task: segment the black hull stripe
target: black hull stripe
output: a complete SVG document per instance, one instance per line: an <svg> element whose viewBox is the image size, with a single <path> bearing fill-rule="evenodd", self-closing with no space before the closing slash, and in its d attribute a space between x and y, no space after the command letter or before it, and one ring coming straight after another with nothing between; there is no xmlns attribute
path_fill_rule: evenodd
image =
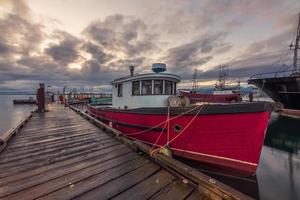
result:
<svg viewBox="0 0 300 200"><path fill-rule="evenodd" d="M274 105L270 102L253 102L251 103L245 103L223 104L211 104L205 105L200 112L199 115L208 115L225 114L229 114L252 113L263 112L267 111L269 112L274 109ZM119 109L108 107L97 107L91 106L91 108L113 112L122 113L138 114L149 115L167 115L168 111L167 107L142 108L130 109ZM170 115L173 116L179 115L190 110L195 107L171 107L170 110ZM185 115L194 115L198 113L199 109L201 109L200 107L199 107L188 113Z"/></svg>

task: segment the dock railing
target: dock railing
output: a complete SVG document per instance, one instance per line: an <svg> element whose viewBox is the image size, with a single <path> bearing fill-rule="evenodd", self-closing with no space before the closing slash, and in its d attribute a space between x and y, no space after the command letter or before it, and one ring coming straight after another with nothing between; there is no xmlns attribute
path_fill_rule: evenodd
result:
<svg viewBox="0 0 300 200"><path fill-rule="evenodd" d="M270 72L257 74L250 76L249 80L255 79L270 78L283 77L288 76L294 72L295 71L289 70L281 70L283 71Z"/></svg>

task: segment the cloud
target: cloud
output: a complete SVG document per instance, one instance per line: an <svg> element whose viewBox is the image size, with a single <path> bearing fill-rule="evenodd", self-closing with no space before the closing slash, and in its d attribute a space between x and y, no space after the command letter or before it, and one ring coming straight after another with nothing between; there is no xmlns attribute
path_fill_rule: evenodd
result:
<svg viewBox="0 0 300 200"><path fill-rule="evenodd" d="M96 21L92 23L84 29L83 33L90 39L100 45L107 50L116 52L117 53L121 53L127 56L138 56L151 50L155 47L154 43L155 35L148 32L146 24L142 20L118 14L107 17L104 21Z"/></svg>
<svg viewBox="0 0 300 200"><path fill-rule="evenodd" d="M24 18L30 18L31 14L31 10L30 9L26 3L26 1L22 0L0 0L0 6L2 6L10 8L12 12Z"/></svg>
<svg viewBox="0 0 300 200"><path fill-rule="evenodd" d="M229 28L227 29L237 28L243 25L244 23L241 19L237 18L235 18L230 20L226 22L225 23L225 27Z"/></svg>
<svg viewBox="0 0 300 200"><path fill-rule="evenodd" d="M244 54L246 57L246 55L251 56L257 54L257 55L262 53L269 52L269 53L272 52L284 49L288 50L290 44L292 40L294 40L293 36L295 28L291 29L291 28L278 34L272 37L260 41L256 41L250 44L246 50Z"/></svg>
<svg viewBox="0 0 300 200"><path fill-rule="evenodd" d="M87 43L83 44L82 49L86 51L88 53L92 55L92 59L96 61L97 63L102 64L107 62L114 58L115 57L111 54L109 54L105 53L103 48L102 47L91 42L85 42Z"/></svg>
<svg viewBox="0 0 300 200"><path fill-rule="evenodd" d="M213 59L212 51L217 48L219 53L223 51L218 47L223 46L224 47L223 41L227 34L223 32L219 33L208 35L201 36L197 39L191 42L169 49L165 58L169 66L171 66L174 71L178 71L186 70L190 71L193 68L198 68L212 59ZM230 50L231 46L225 48Z"/></svg>
<svg viewBox="0 0 300 200"><path fill-rule="evenodd" d="M288 48L296 28L296 9L292 9L292 3L275 0L260 1L256 0L208 1L169 1L145 2L151 7L159 8L144 16L128 16L121 12L94 20L82 28L81 34L74 35L66 30L62 30L53 24L57 23L45 23L38 21L26 2L21 0L11 1L0 0L0 4L5 5L8 11L0 15L0 88L11 86L20 87L20 84L13 84L14 81L21 83L25 81L27 87L31 80L33 85L40 81L46 81L50 84L56 85L81 86L89 86L95 85L99 88L113 79L128 74L128 66L135 65L137 72L145 72L151 70L151 64L155 62L167 62L168 71L181 75L184 81L192 79L193 69L199 69L202 79L215 79L218 75L218 64L229 64L230 77L248 77L253 74L279 68L282 64L290 58L283 53L282 49ZM256 30L263 34L263 40L256 36ZM78 66L82 69L72 69L68 66ZM253 27L251 34L249 27ZM292 12L282 12L288 10ZM276 62L281 58L280 62Z"/></svg>
<svg viewBox="0 0 300 200"><path fill-rule="evenodd" d="M46 54L53 58L53 61L58 63L65 67L70 63L75 62L79 59L80 55L79 56L78 48L81 42L80 40L68 33L63 31L56 31L55 35L54 33L54 38L58 38L60 43L56 44L50 44L50 46L49 47L45 49L45 54Z"/></svg>
<svg viewBox="0 0 300 200"><path fill-rule="evenodd" d="M0 54L4 55L2 54L8 54L11 50L9 46L10 45L8 45L4 43L0 42Z"/></svg>
<svg viewBox="0 0 300 200"><path fill-rule="evenodd" d="M43 25L29 22L29 21L15 14L8 14L1 18L0 19L0 41L2 44L6 44L6 46L10 46L10 53L28 54L32 53L38 49L45 36L42 30Z"/></svg>

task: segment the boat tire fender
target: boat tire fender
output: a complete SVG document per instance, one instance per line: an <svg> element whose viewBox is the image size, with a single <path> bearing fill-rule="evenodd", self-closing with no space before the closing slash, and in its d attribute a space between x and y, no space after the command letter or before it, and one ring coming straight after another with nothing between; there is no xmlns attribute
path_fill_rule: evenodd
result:
<svg viewBox="0 0 300 200"><path fill-rule="evenodd" d="M173 96L169 96L167 100L168 101L168 105L171 107L177 107L181 106L181 100L178 96L172 95Z"/></svg>
<svg viewBox="0 0 300 200"><path fill-rule="evenodd" d="M191 105L190 104L190 99L186 96L180 96L181 101L181 105L184 107Z"/></svg>

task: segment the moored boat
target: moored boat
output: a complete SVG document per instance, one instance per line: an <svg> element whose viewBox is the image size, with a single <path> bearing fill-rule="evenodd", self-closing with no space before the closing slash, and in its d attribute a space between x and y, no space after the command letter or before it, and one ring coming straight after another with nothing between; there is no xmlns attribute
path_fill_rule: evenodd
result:
<svg viewBox="0 0 300 200"><path fill-rule="evenodd" d="M256 86L263 91L274 101L283 105L285 109L300 110L300 71L298 61L298 51L300 48L300 12L299 14L298 25L296 34L295 45L291 44L290 49L294 51L293 68L292 70L286 70L274 72L257 74L250 77L248 83Z"/></svg>
<svg viewBox="0 0 300 200"><path fill-rule="evenodd" d="M191 103L203 102L222 103L232 103L241 102L242 98L240 93L238 92L234 92L230 90L218 91L214 91L211 93L204 93L189 91L182 91L181 89L180 94L180 96L184 96L188 97Z"/></svg>
<svg viewBox="0 0 300 200"><path fill-rule="evenodd" d="M174 155L233 169L248 175L255 173L258 164L263 143L269 119L271 107L269 103L263 102L220 104L210 104L190 105L183 99L176 96L176 84L180 82L180 77L176 75L167 73L161 73L165 68L165 64L153 64L154 73L142 74L134 74L133 67L131 67L131 75L112 81L113 91L112 107L96 106L88 106L88 112L93 116L122 132L127 137L147 143L156 147L165 147L171 150Z"/></svg>
<svg viewBox="0 0 300 200"><path fill-rule="evenodd" d="M234 89L230 88L226 88L226 80L228 77L227 73L225 69L226 66L220 66L219 77L218 81L215 85L213 91L207 92L200 92L198 88L197 70L195 70L194 74L193 85L192 90L188 91L189 90L180 90L179 96L186 97L190 100L191 103L203 102L220 103L232 103L241 102L242 98L239 89L239 83L238 81L238 86Z"/></svg>

